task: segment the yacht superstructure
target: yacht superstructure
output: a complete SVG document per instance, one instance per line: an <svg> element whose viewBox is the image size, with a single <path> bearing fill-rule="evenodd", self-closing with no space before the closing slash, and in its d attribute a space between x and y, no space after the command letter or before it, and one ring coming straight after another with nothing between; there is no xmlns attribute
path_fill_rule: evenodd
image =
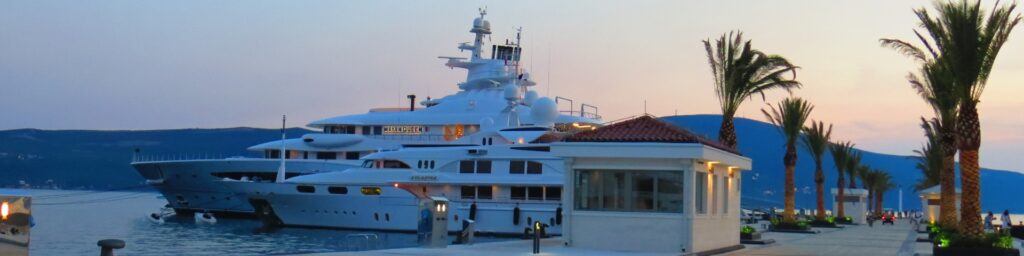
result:
<svg viewBox="0 0 1024 256"><path fill-rule="evenodd" d="M405 147L447 145L491 145L508 141L525 143L525 138L506 138L495 132L493 136L480 136L482 131L496 131L502 128L541 125L561 130L590 129L602 122L594 107L580 103L578 110L570 101L568 110L558 111L558 102L540 96L531 89L536 83L519 64L522 50L518 41L489 47L490 58L485 58L484 38L491 34L489 21L484 20L485 11L481 11L480 17L476 18L470 31L475 35L473 44L461 43L457 48L471 52L470 58L442 57L447 67L467 69L467 79L458 84L458 92L436 99L427 99L420 102L421 108L415 108L415 95L410 95L410 108L387 108L373 109L366 114L346 115L311 122L308 126L319 131L306 134L299 138L272 141L250 147L248 151L263 152L263 158L240 158L154 161L139 157L132 162L134 168L167 198L169 206L179 211L202 211L244 213L252 213L253 209L247 202L247 193L257 191L258 186L278 181L277 170L283 165L286 171L284 177L289 178L310 174L345 170L360 165L363 157L374 153L395 150ZM513 130L503 134L516 134Z"/></svg>

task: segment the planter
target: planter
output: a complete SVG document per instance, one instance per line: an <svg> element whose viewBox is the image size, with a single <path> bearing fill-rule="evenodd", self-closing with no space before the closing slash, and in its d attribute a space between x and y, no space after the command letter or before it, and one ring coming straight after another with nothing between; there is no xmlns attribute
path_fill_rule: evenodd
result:
<svg viewBox="0 0 1024 256"><path fill-rule="evenodd" d="M1015 249L1011 249L988 247L943 247L933 246L933 255L936 256L970 255L979 256L1019 256L1019 250Z"/></svg>
<svg viewBox="0 0 1024 256"><path fill-rule="evenodd" d="M740 236L741 240L760 240L762 235L760 232L754 232L752 233L741 233Z"/></svg>

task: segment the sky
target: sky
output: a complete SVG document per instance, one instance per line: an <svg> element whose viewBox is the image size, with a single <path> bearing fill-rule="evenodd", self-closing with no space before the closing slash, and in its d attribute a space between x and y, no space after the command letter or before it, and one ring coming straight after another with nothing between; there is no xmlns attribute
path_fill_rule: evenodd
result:
<svg viewBox="0 0 1024 256"><path fill-rule="evenodd" d="M369 108L405 106L408 94L437 97L455 92L466 71L448 69L437 56L469 56L456 48L457 43L473 41L469 30L479 7L487 7L494 43L515 37L514 27L523 27L524 63L539 83L534 89L544 96L560 96L597 106L606 121L647 113L658 115L720 113L702 41L739 29L759 50L784 56L800 67L797 78L805 87L792 93L815 104L811 118L834 124L833 138L854 141L861 149L905 156L924 142L918 118L932 113L904 79L916 65L907 58L878 45L879 37L911 40L917 23L911 9L931 5L931 1L360 1L3 1L0 5L0 128L139 130L144 129L239 127L277 127L281 114L288 114L290 127L338 115L365 113ZM979 108L983 130L982 165L990 168L1024 170L1018 154L1024 151L1024 99L1024 34L1019 27L999 56ZM742 105L737 116L765 121L760 109L789 95L779 90L750 100Z"/></svg>

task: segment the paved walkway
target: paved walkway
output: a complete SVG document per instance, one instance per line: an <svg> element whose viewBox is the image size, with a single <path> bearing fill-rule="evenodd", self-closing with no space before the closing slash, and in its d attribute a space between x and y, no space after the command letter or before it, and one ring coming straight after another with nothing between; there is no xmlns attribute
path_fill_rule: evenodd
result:
<svg viewBox="0 0 1024 256"><path fill-rule="evenodd" d="M919 243L914 243L918 235L906 221L897 221L896 226L848 226L842 229L823 228L819 234L765 233L764 238L777 240L777 243L766 245L746 245L746 249L732 252L725 255L868 255L873 256L896 255L914 255ZM531 255L531 240L515 240L511 241L479 243L474 245L453 245L443 249L417 248L404 248L374 251L325 253L316 255L483 255ZM542 255L678 255L676 254L656 254L590 250L581 248L563 246L560 237L542 240Z"/></svg>
<svg viewBox="0 0 1024 256"><path fill-rule="evenodd" d="M917 233L913 231L912 225L905 221L897 221L896 225L881 225L877 223L873 228L866 225L852 226L846 226L842 229L818 228L823 233L815 234L765 233L764 238L775 239L777 243L761 246L753 246L747 245L746 249L733 252L725 255L870 255L874 256L891 255L914 255L916 247L915 241L917 237Z"/></svg>

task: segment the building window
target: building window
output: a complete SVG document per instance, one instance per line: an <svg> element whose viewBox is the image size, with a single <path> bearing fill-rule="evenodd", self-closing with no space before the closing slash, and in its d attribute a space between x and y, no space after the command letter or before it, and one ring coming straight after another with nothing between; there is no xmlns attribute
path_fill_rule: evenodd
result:
<svg viewBox="0 0 1024 256"><path fill-rule="evenodd" d="M711 179L711 214L717 214L719 206L718 204L719 200L719 192L720 188L719 181L719 176L714 174L710 174L712 178Z"/></svg>
<svg viewBox="0 0 1024 256"><path fill-rule="evenodd" d="M328 192L331 194L347 194L347 191L348 193L347 187L338 187L330 186L332 187L328 187Z"/></svg>
<svg viewBox="0 0 1024 256"><path fill-rule="evenodd" d="M296 190L301 193L314 193L315 191L315 187L307 185L300 185L296 187Z"/></svg>
<svg viewBox="0 0 1024 256"><path fill-rule="evenodd" d="M729 196L728 179L723 176L721 185L722 187L722 209L723 207L722 213L724 214L728 214L729 212Z"/></svg>
<svg viewBox="0 0 1024 256"><path fill-rule="evenodd" d="M354 151L350 152L345 152L345 159L348 160L358 160L360 157L360 153L357 151Z"/></svg>
<svg viewBox="0 0 1024 256"><path fill-rule="evenodd" d="M543 167L541 163L532 161L528 161L527 164L527 174L541 174L542 172Z"/></svg>
<svg viewBox="0 0 1024 256"><path fill-rule="evenodd" d="M360 190L363 195L380 195L381 193L381 188L377 187L362 187Z"/></svg>
<svg viewBox="0 0 1024 256"><path fill-rule="evenodd" d="M514 200L525 200L526 198L526 187L511 187L511 199Z"/></svg>
<svg viewBox="0 0 1024 256"><path fill-rule="evenodd" d="M708 178L708 174L704 172L696 172L695 185L695 198L696 214L706 214L707 212L706 206L707 196L707 185L709 181Z"/></svg>
<svg viewBox="0 0 1024 256"><path fill-rule="evenodd" d="M333 160L337 158L337 154L334 152L316 152L316 159L331 160Z"/></svg>
<svg viewBox="0 0 1024 256"><path fill-rule="evenodd" d="M680 172L672 171L616 170L577 170L574 181L574 187L576 199L575 208L581 210L612 211L649 211L683 213L683 199L682 188L683 176ZM560 200L561 189L556 187L547 187L547 200ZM660 188L664 184L666 188Z"/></svg>

